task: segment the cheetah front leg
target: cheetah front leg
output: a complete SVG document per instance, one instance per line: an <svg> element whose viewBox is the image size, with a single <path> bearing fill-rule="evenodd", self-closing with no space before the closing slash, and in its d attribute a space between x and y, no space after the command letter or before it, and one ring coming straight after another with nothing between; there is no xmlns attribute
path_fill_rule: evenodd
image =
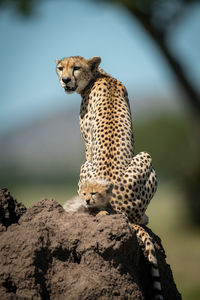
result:
<svg viewBox="0 0 200 300"><path fill-rule="evenodd" d="M81 167L80 172L79 182L78 185L78 191L79 191L81 183L88 180L92 178L94 178L93 166L91 162L86 161Z"/></svg>
<svg viewBox="0 0 200 300"><path fill-rule="evenodd" d="M86 160L87 162L91 162L92 160L92 144L91 143L89 144L90 143L86 144L86 154L85 152Z"/></svg>

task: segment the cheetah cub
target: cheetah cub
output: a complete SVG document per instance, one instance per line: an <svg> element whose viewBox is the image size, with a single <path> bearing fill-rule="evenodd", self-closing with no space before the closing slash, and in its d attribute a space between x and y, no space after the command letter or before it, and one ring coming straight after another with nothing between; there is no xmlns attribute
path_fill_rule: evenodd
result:
<svg viewBox="0 0 200 300"><path fill-rule="evenodd" d="M79 194L81 198L83 206L87 209L90 214L97 215L103 215L112 212L112 208L109 202L112 195L113 184L110 181L102 179L91 179L91 180L83 182L80 187L79 190Z"/></svg>
<svg viewBox="0 0 200 300"><path fill-rule="evenodd" d="M107 180L99 179L91 179L91 180L83 182L82 183L79 189L79 196L75 197L72 199L67 201L63 206L64 209L68 212L81 212L88 213L92 215L104 215L108 214L113 211L109 202L112 195L113 184Z"/></svg>

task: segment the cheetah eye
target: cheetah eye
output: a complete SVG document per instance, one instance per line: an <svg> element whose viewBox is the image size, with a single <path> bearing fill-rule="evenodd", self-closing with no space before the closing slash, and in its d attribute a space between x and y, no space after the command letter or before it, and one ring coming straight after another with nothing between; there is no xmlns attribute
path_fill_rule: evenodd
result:
<svg viewBox="0 0 200 300"><path fill-rule="evenodd" d="M62 68L61 66L57 68L61 71L63 70L63 67Z"/></svg>
<svg viewBox="0 0 200 300"><path fill-rule="evenodd" d="M81 67L77 66L74 66L73 70L76 71L76 70L80 70Z"/></svg>
<svg viewBox="0 0 200 300"><path fill-rule="evenodd" d="M86 196L86 193L85 192L81 193L84 195L82 196Z"/></svg>
<svg viewBox="0 0 200 300"><path fill-rule="evenodd" d="M91 192L91 195L94 195L98 192Z"/></svg>

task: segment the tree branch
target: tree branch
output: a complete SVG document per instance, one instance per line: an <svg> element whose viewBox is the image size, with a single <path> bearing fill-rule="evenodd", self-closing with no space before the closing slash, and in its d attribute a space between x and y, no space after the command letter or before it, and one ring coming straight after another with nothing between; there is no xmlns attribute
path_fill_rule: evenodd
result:
<svg viewBox="0 0 200 300"><path fill-rule="evenodd" d="M177 79L189 100L190 105L192 109L195 114L200 115L200 98L196 91L194 89L191 84L187 78L183 69L180 64L173 56L170 52L166 44L164 37L164 35L160 32L154 29L150 22L150 19L145 15L139 11L137 10L130 10L130 7L129 10L137 19L142 25L159 47L164 56L174 73Z"/></svg>

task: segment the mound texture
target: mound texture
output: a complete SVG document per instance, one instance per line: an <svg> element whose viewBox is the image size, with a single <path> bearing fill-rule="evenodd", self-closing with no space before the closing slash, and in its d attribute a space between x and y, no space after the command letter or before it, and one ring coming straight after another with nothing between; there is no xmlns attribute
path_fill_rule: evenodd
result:
<svg viewBox="0 0 200 300"><path fill-rule="evenodd" d="M1 189L0 194L0 291L0 299L57 299L81 300L110 299L126 299L139 300L152 298L152 284L149 271L149 266L138 244L134 233L128 224L126 218L122 215L112 215L97 217L77 213L69 214L55 200L43 199L28 209L11 197L8 189ZM154 239L158 258L163 290L165 299L182 299L173 280L172 272L165 260L165 254L159 239L146 227L148 231Z"/></svg>

